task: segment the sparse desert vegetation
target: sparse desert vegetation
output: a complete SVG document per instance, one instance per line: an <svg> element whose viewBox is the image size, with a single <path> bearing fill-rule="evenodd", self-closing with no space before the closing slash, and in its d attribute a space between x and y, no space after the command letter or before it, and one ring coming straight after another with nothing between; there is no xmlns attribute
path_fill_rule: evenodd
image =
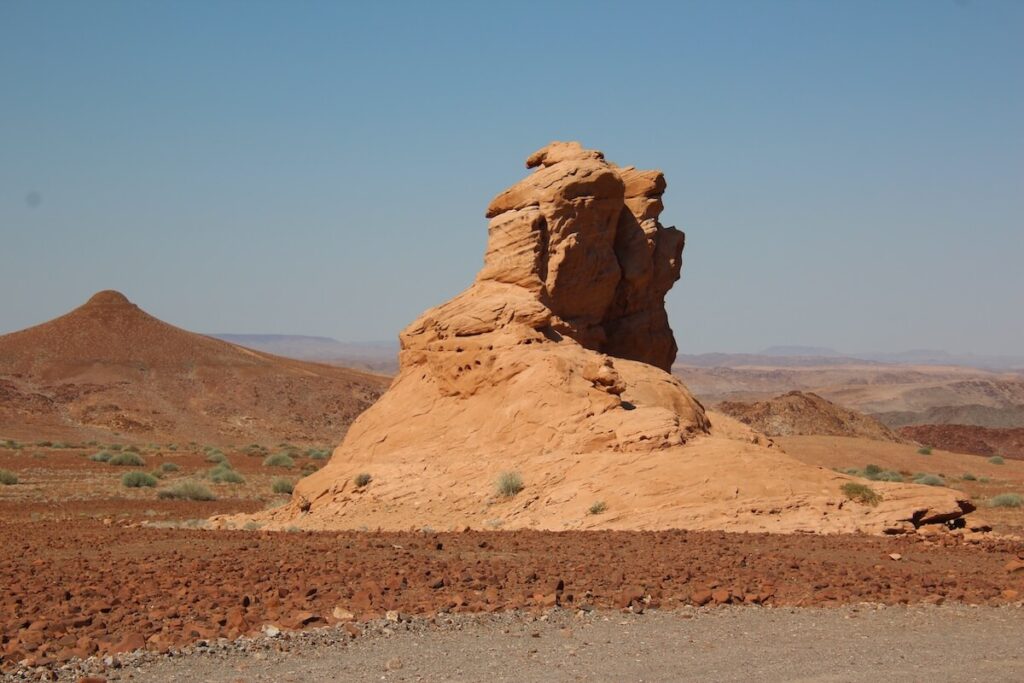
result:
<svg viewBox="0 0 1024 683"><path fill-rule="evenodd" d="M241 484L245 483L245 478L233 469L225 462L210 470L208 474L208 478L215 483Z"/></svg>
<svg viewBox="0 0 1024 683"><path fill-rule="evenodd" d="M277 467L290 468L294 467L295 463L294 459L291 456L284 452L280 452L269 456L264 459L263 465L267 467Z"/></svg>
<svg viewBox="0 0 1024 683"><path fill-rule="evenodd" d="M946 484L945 480L941 477L935 474L925 473L918 473L913 480L913 483L930 486L945 486Z"/></svg>
<svg viewBox="0 0 1024 683"><path fill-rule="evenodd" d="M847 482L841 486L842 493L849 499L866 505L875 506L882 500L882 496L872 488L866 485L854 482Z"/></svg>
<svg viewBox="0 0 1024 683"><path fill-rule="evenodd" d="M9 486L19 484L19 478L11 471L4 469L0 469L0 485Z"/></svg>
<svg viewBox="0 0 1024 683"><path fill-rule="evenodd" d="M155 487L158 483L158 479L152 475L141 471L134 471L130 472L126 472L121 478L122 485L127 488Z"/></svg>
<svg viewBox="0 0 1024 683"><path fill-rule="evenodd" d="M211 463L222 464L228 462L228 458L220 449L215 449L208 452L206 456L206 461Z"/></svg>
<svg viewBox="0 0 1024 683"><path fill-rule="evenodd" d="M868 464L864 469L850 468L839 470L846 474L860 477L874 481L900 482L904 481L903 475L898 472L890 470L885 470L878 465Z"/></svg>
<svg viewBox="0 0 1024 683"><path fill-rule="evenodd" d="M522 491L524 487L522 476L517 472L513 471L501 472L498 478L496 484L497 491L500 496L507 497L513 497Z"/></svg>
<svg viewBox="0 0 1024 683"><path fill-rule="evenodd" d="M588 509L588 514L593 515L599 515L607 511L607 504L603 501L594 501Z"/></svg>
<svg viewBox="0 0 1024 683"><path fill-rule="evenodd" d="M276 494L292 494L294 486L291 481L283 478L276 478L272 481L271 488L272 492Z"/></svg>
<svg viewBox="0 0 1024 683"><path fill-rule="evenodd" d="M137 453L125 451L114 455L107 461L109 465L116 466L145 466L145 460L139 455Z"/></svg>
<svg viewBox="0 0 1024 683"><path fill-rule="evenodd" d="M216 500L216 496L207 488L200 483L195 481L182 481L174 486L158 491L158 498L165 499L180 500L203 501L211 501Z"/></svg>
<svg viewBox="0 0 1024 683"><path fill-rule="evenodd" d="M370 474L365 472L357 474L354 478L354 483L357 488L362 488L367 486L372 482L373 478Z"/></svg>
<svg viewBox="0 0 1024 683"><path fill-rule="evenodd" d="M989 501L989 506L997 508L1019 508L1024 506L1024 496L1016 493L1003 493L992 497Z"/></svg>
<svg viewBox="0 0 1024 683"><path fill-rule="evenodd" d="M933 451L930 446L923 446L918 449L918 454L923 455L931 455Z"/></svg>
<svg viewBox="0 0 1024 683"><path fill-rule="evenodd" d="M1000 456L996 455L989 458L988 462L995 465L1003 465L1006 461Z"/></svg>

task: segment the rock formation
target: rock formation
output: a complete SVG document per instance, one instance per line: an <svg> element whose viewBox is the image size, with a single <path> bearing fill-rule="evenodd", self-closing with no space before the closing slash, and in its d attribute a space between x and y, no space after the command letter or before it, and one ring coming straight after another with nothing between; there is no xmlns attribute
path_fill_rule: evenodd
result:
<svg viewBox="0 0 1024 683"><path fill-rule="evenodd" d="M526 166L537 170L496 197L488 207L489 241L482 269L471 287L441 306L428 310L401 333L400 371L386 394L356 421L326 467L298 483L291 505L258 516L273 527L338 528L482 527L583 528L717 528L773 530L904 530L922 522L957 517L970 506L956 492L889 484L878 507L859 506L843 498L839 487L850 478L797 462L742 425L722 416L713 428L704 409L669 371L676 349L663 298L680 273L684 234L659 222L666 183L662 173L617 166L576 143L555 142L530 156ZM504 470L520 473L526 488L514 497L497 496L493 482ZM361 472L373 476L369 486L357 486L353 479Z"/></svg>
<svg viewBox="0 0 1024 683"><path fill-rule="evenodd" d="M605 161L601 152L582 149L578 143L554 143L529 156L526 167L539 170L497 196L488 207L489 241L484 267L476 280L517 286L516 297L541 303L526 307L537 315L527 322L536 330L569 336L584 347L620 358L642 361L669 371L677 350L664 307L664 297L680 274L684 233L658 223L666 184L662 172L617 167ZM473 287L455 301L478 296Z"/></svg>

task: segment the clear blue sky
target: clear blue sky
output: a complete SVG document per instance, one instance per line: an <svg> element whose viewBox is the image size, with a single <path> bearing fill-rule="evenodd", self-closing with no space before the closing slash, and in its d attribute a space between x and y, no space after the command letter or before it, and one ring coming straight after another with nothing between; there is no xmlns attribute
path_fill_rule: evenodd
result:
<svg viewBox="0 0 1024 683"><path fill-rule="evenodd" d="M1018 2L585 2L30 2L0 1L0 333L54 318L100 289L117 288L156 316L196 331L322 334L346 340L387 340L420 312L468 286L481 263L486 237L485 207L492 196L524 175L524 157L552 139L578 139L619 163L662 168L670 181L663 220L688 232L683 279L668 297L670 315L682 352L749 351L775 344L808 344L854 351L930 348L989 353L1024 352L1024 3Z"/></svg>

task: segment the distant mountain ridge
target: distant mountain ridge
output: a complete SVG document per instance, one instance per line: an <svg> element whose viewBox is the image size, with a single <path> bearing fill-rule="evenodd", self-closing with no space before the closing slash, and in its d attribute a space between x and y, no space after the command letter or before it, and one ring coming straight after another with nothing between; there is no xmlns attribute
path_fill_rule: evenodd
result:
<svg viewBox="0 0 1024 683"><path fill-rule="evenodd" d="M363 369L384 374L393 374L397 368L397 359L399 348L397 341L344 342L328 337L299 335L214 333L209 336L241 346L263 352L295 359L321 362Z"/></svg>
<svg viewBox="0 0 1024 683"><path fill-rule="evenodd" d="M773 346L756 353L725 353L679 354L676 361L678 365L701 367L784 366L814 366L872 364L956 366L998 371L1016 371L1024 369L1024 356L972 354L955 354L940 350L920 349L896 352L845 353L824 347L787 346Z"/></svg>
<svg viewBox="0 0 1024 683"><path fill-rule="evenodd" d="M916 349L894 352L846 353L827 347L792 345L779 345L766 348L756 353L729 353L677 354L676 365L698 367L744 367L748 366L803 367L848 365L917 365L958 366L998 371L1024 371L1024 356L1007 356L976 354L956 354L934 349ZM397 368L398 342L393 340L361 342L348 342L329 337L311 335L213 333L209 336L253 349L286 357L352 366L389 374Z"/></svg>

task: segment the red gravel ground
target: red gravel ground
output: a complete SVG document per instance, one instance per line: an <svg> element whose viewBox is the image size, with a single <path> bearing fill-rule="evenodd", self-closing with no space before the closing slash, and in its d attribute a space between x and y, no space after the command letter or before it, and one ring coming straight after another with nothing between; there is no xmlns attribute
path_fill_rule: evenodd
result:
<svg viewBox="0 0 1024 683"><path fill-rule="evenodd" d="M991 539L971 544L946 531L932 537L782 536L704 532L649 532L285 533L142 528L92 520L0 523L0 644L0 669L9 670L24 659L41 666L78 657L144 648L161 651L200 639L253 633L269 622L284 628L309 628L338 622L346 609L358 620L381 616L387 609L424 616L440 611L544 610L553 607L668 608L682 604L757 602L772 605L833 605L865 601L892 604L949 600L979 604L1018 602L1024 594L1024 543Z"/></svg>

